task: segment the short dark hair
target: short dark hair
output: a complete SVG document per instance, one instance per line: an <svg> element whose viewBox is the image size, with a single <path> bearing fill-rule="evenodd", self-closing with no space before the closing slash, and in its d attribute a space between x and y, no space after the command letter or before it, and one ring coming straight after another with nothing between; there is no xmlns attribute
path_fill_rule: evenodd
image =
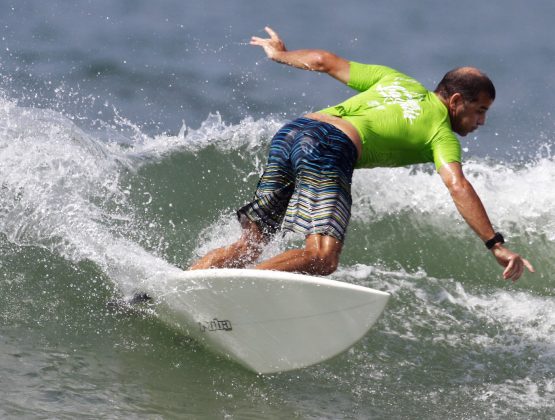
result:
<svg viewBox="0 0 555 420"><path fill-rule="evenodd" d="M494 101L496 93L494 85L487 75L481 71L473 67L459 67L447 72L434 91L446 100L456 93L460 93L464 100L471 102L478 100L478 96L483 92L487 94Z"/></svg>

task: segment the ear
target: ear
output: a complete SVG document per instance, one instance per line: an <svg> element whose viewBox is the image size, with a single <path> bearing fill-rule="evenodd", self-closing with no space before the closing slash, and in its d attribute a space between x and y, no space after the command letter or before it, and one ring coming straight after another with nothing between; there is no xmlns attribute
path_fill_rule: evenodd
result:
<svg viewBox="0 0 555 420"><path fill-rule="evenodd" d="M448 105L449 109L451 112L455 112L459 106L463 105L464 101L462 95L459 93L455 93L449 97L448 101Z"/></svg>

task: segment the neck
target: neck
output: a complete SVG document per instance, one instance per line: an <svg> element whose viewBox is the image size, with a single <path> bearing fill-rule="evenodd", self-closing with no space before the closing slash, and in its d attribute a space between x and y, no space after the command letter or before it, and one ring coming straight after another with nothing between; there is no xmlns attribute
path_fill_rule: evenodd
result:
<svg viewBox="0 0 555 420"><path fill-rule="evenodd" d="M437 92L434 92L434 93L441 102L448 108L448 99L445 98Z"/></svg>

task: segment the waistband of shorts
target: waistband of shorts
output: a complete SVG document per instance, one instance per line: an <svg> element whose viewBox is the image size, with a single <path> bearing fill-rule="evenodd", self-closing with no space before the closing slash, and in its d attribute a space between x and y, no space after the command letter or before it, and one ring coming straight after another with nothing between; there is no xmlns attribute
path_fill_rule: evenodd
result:
<svg viewBox="0 0 555 420"><path fill-rule="evenodd" d="M332 124L319 120L309 118L305 117L299 117L292 121L297 124L301 124L306 125L307 128L318 127L324 128L327 131L336 136L336 138L346 145L346 146L354 151L355 157L359 156L355 145L345 132L340 129Z"/></svg>

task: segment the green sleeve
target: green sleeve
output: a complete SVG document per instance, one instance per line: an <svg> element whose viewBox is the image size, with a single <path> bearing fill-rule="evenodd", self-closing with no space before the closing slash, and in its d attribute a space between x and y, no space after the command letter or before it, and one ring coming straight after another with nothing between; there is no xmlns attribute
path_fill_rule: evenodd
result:
<svg viewBox="0 0 555 420"><path fill-rule="evenodd" d="M348 86L358 91L363 92L370 88L384 77L397 72L388 66L364 64L352 61L350 63L350 70Z"/></svg>
<svg viewBox="0 0 555 420"><path fill-rule="evenodd" d="M445 164L453 162L462 162L462 155L460 143L456 136L451 132L449 132L440 137L433 142L433 158L437 172Z"/></svg>

